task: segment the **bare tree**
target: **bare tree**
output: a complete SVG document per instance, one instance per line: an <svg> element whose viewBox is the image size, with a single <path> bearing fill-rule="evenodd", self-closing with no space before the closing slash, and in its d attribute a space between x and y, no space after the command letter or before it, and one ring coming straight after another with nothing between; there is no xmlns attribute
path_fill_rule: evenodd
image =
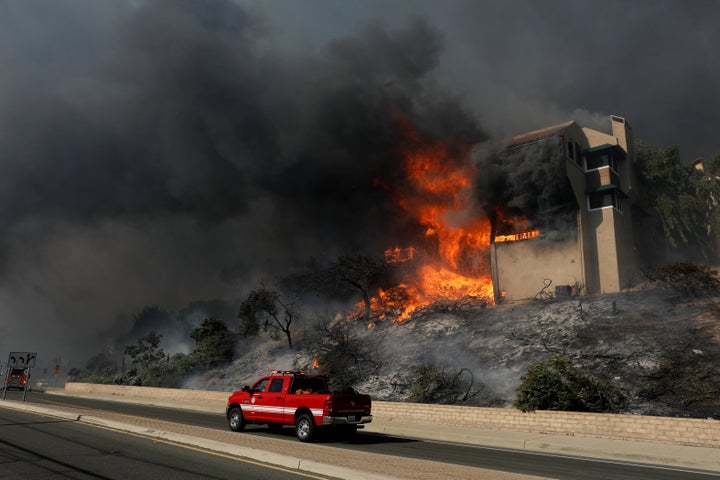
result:
<svg viewBox="0 0 720 480"><path fill-rule="evenodd" d="M346 283L357 289L361 292L364 309L363 320L370 320L371 312L370 287L376 282L387 272L387 264L384 259L379 257L360 254L347 254L339 257L337 261L332 264L330 268L337 281Z"/></svg>
<svg viewBox="0 0 720 480"><path fill-rule="evenodd" d="M349 322L345 320L334 320L328 315L321 315L315 324L313 329L308 337L303 343L307 351L317 360L321 373L328 375L331 386L336 389L342 389L350 387L370 375L377 373L381 366L378 354L370 343L359 335L359 328L357 322Z"/></svg>
<svg viewBox="0 0 720 480"><path fill-rule="evenodd" d="M283 333L287 337L288 345L292 349L291 325L298 315L295 309L296 300L289 300L283 299L278 291L261 287L250 292L242 302L239 309L238 318L242 320L244 325L243 334L247 336L255 336L259 331L261 326L265 332L273 334Z"/></svg>

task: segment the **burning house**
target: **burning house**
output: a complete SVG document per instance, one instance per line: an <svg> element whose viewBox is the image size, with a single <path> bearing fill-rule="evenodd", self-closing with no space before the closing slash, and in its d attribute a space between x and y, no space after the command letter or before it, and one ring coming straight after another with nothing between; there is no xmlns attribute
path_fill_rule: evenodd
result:
<svg viewBox="0 0 720 480"><path fill-rule="evenodd" d="M531 132L514 138L497 153L474 155L470 145L449 145L437 140L427 140L408 124L403 149L403 184L386 186L403 217L402 224L415 225L414 234L406 236L400 244L385 250L385 261L395 272L393 286L379 289L365 309L372 311L372 318L401 322L425 307L438 308L451 304L531 299L540 296L575 295L618 292L631 286L637 275L631 207L636 195L632 166L634 157L632 130L622 117L612 116L610 134L584 127L573 121Z"/></svg>
<svg viewBox="0 0 720 480"><path fill-rule="evenodd" d="M513 138L504 151L495 156L494 163L503 173L499 198L503 208L491 214L493 229L490 253L493 288L496 298L525 299L545 294L554 295L607 293L618 292L631 286L637 274L631 208L636 196L636 186L633 176L633 132L624 118L611 116L611 134L583 127L573 121L531 132Z"/></svg>

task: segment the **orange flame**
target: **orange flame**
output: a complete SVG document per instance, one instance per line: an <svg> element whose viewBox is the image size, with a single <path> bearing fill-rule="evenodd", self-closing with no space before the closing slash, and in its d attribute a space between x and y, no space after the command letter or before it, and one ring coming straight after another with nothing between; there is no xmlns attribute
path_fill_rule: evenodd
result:
<svg viewBox="0 0 720 480"><path fill-rule="evenodd" d="M397 246L393 249L389 249L385 250L385 258L387 263L399 263L406 262L413 259L416 250L412 247L402 249Z"/></svg>
<svg viewBox="0 0 720 480"><path fill-rule="evenodd" d="M388 263L414 262L415 268L406 274L401 283L392 288L379 290L377 296L371 299L371 308L377 319L390 318L397 322L405 321L418 309L440 301L455 301L467 298L477 298L489 302L493 302L493 288L489 265L489 249L491 241L491 228L489 218L473 203L475 167L470 160L468 144L452 150L440 142L424 143L418 133L405 122L406 147L403 153L405 170L409 182L405 189L393 191L395 201L411 218L424 227L425 235L435 247L433 251L422 250L422 255L415 246L385 250L385 258Z"/></svg>
<svg viewBox="0 0 720 480"><path fill-rule="evenodd" d="M496 235L494 239L494 243L512 242L513 241L526 240L534 238L540 235L539 230L532 230L524 232L505 235Z"/></svg>
<svg viewBox="0 0 720 480"><path fill-rule="evenodd" d="M312 361L312 369L317 369L319 366L319 362L317 358L314 358Z"/></svg>

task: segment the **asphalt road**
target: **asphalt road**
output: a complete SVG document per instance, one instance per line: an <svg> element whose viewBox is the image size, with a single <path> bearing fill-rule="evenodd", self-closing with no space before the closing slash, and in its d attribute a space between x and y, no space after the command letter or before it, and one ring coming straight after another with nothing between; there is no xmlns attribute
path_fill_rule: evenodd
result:
<svg viewBox="0 0 720 480"><path fill-rule="evenodd" d="M338 441L330 437L320 441L324 443L339 448L410 458L428 460L528 475L533 475L561 480L588 480L611 479L638 480L704 480L720 478L720 473L698 471L667 467L536 453L522 451L418 440L360 431L352 441ZM120 413L163 420L209 428L228 429L223 415L184 410L81 398L30 393L27 401L50 406L55 405L78 406L110 410ZM287 439L292 442L296 442L292 428L287 428L280 434L273 434L265 426L250 426L241 435L256 435Z"/></svg>
<svg viewBox="0 0 720 480"><path fill-rule="evenodd" d="M62 419L8 409L0 409L0 478L61 479L109 479L125 480L150 478L188 480L240 478L258 480L297 480L316 479L325 477L304 475L270 466L265 466L233 457L185 447L170 443L92 426Z"/></svg>

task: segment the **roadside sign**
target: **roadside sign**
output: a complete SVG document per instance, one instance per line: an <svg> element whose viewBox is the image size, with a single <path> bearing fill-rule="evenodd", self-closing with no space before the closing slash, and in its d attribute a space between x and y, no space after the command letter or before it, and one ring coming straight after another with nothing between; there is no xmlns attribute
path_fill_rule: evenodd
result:
<svg viewBox="0 0 720 480"><path fill-rule="evenodd" d="M5 401L8 387L9 387L8 383L10 380L10 373L16 369L20 369L24 370L22 381L23 395L22 401L25 402L30 378L30 371L35 365L37 356L37 352L10 352L8 359L6 370L6 377L3 383L3 393L2 397Z"/></svg>
<svg viewBox="0 0 720 480"><path fill-rule="evenodd" d="M8 360L8 368L33 368L37 357L37 353L33 352L10 352Z"/></svg>

